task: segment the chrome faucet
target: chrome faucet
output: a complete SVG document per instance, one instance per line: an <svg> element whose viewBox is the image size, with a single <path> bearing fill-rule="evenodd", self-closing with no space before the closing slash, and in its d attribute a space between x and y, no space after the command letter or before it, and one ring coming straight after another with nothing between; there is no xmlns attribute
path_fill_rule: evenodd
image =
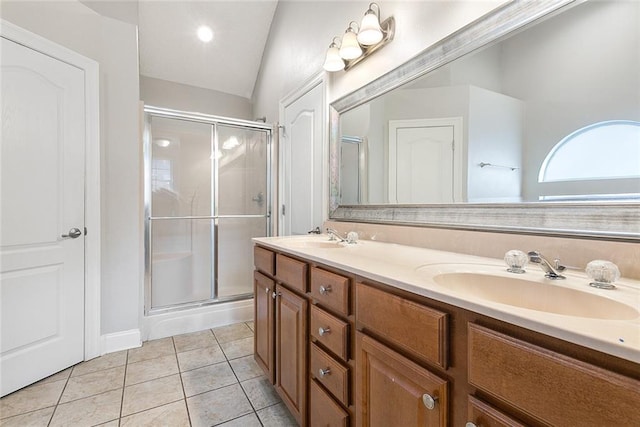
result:
<svg viewBox="0 0 640 427"><path fill-rule="evenodd" d="M540 252L536 251L528 251L529 262L539 264L541 268L545 273L545 277L553 280L564 279L567 278L557 272L565 269L561 266L560 266L558 261L556 260L557 267L555 269L548 261Z"/></svg>
<svg viewBox="0 0 640 427"><path fill-rule="evenodd" d="M337 240L340 242L344 242L347 240L341 236L339 232L334 229L330 228L327 228L326 231L329 236L329 240L333 241Z"/></svg>

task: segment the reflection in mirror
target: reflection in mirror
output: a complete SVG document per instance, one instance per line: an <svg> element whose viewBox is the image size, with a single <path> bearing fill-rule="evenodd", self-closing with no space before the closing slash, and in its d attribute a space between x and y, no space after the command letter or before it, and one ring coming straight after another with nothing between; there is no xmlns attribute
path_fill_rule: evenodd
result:
<svg viewBox="0 0 640 427"><path fill-rule="evenodd" d="M340 115L341 155L340 204L472 203L613 200L640 200L640 2L593 1L580 4L497 43L467 55L398 88ZM346 148L345 138L353 135L366 141L366 165L354 149Z"/></svg>

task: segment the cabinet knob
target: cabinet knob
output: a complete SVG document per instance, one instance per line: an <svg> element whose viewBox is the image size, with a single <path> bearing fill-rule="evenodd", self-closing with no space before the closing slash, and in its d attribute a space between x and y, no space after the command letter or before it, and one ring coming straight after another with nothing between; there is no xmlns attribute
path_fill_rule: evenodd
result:
<svg viewBox="0 0 640 427"><path fill-rule="evenodd" d="M467 422L465 425L465 427L478 427L475 423L471 422Z"/></svg>
<svg viewBox="0 0 640 427"><path fill-rule="evenodd" d="M320 294L325 295L327 295L332 289L330 285L326 286L320 286L319 289Z"/></svg>
<svg viewBox="0 0 640 427"><path fill-rule="evenodd" d="M318 330L319 335L322 336L326 334L329 334L331 331L330 327L327 326L326 328L320 327Z"/></svg>
<svg viewBox="0 0 640 427"><path fill-rule="evenodd" d="M435 398L427 393L423 394L422 399L424 405L427 409L432 410L434 409L438 399L437 395Z"/></svg>
<svg viewBox="0 0 640 427"><path fill-rule="evenodd" d="M270 288L265 288L265 293L269 294L268 293L270 292Z"/></svg>
<svg viewBox="0 0 640 427"><path fill-rule="evenodd" d="M319 369L318 373L320 377L324 377L331 374L331 370L330 367L328 367L324 369Z"/></svg>
<svg viewBox="0 0 640 427"><path fill-rule="evenodd" d="M283 294L279 292L275 292L275 290L272 294L272 298L275 299L276 299L276 297L280 296Z"/></svg>

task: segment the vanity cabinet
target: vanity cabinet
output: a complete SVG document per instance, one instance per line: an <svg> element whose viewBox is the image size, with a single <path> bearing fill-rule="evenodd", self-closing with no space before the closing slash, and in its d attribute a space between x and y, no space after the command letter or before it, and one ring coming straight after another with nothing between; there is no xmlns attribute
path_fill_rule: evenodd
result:
<svg viewBox="0 0 640 427"><path fill-rule="evenodd" d="M528 414L542 425L619 426L629 425L640 426L640 382L590 364L583 362L475 324L471 323L468 327L468 380L471 385L519 411Z"/></svg>
<svg viewBox="0 0 640 427"><path fill-rule="evenodd" d="M640 426L640 364L632 362L382 283L277 250L255 246L255 360L274 384L278 393L301 426L341 427L432 426L502 427L543 426Z"/></svg>
<svg viewBox="0 0 640 427"><path fill-rule="evenodd" d="M308 357L308 301L304 294L307 288L308 267L306 263L255 245L254 250L254 263L256 270L254 274L254 359L274 385L278 393L294 417L300 425L306 425L307 411L308 383L307 363Z"/></svg>

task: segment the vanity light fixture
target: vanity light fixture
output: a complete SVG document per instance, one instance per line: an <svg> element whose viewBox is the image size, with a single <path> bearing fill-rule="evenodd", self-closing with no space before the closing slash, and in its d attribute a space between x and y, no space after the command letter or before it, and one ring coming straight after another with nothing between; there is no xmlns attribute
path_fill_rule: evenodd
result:
<svg viewBox="0 0 640 427"><path fill-rule="evenodd" d="M202 25L197 29L197 33L198 37L202 42L206 43L210 42L213 38L213 32L211 28L205 25Z"/></svg>
<svg viewBox="0 0 640 427"><path fill-rule="evenodd" d="M323 67L326 71L333 72L343 70L345 67L345 63L339 53L339 47L336 43L336 38L339 42L339 37L336 36L332 41L327 51L325 61Z"/></svg>
<svg viewBox="0 0 640 427"><path fill-rule="evenodd" d="M395 21L392 16L380 23L380 9L379 5L375 3L371 3L364 16L360 25L354 21L350 22L339 44L335 41L340 37L334 37L328 49L323 67L326 71L333 72L343 70L347 70L367 57L393 39L395 28Z"/></svg>
<svg viewBox="0 0 640 427"><path fill-rule="evenodd" d="M342 38L341 45L339 53L342 58L346 60L351 60L355 59L359 57L364 53L357 39L357 36L359 28L358 24L354 21L351 21Z"/></svg>
<svg viewBox="0 0 640 427"><path fill-rule="evenodd" d="M369 46L374 45L381 41L384 36L379 19L380 7L375 3L371 3L360 24L360 31L358 32L357 39L360 44L364 46ZM374 5L377 10L376 13L373 9Z"/></svg>

